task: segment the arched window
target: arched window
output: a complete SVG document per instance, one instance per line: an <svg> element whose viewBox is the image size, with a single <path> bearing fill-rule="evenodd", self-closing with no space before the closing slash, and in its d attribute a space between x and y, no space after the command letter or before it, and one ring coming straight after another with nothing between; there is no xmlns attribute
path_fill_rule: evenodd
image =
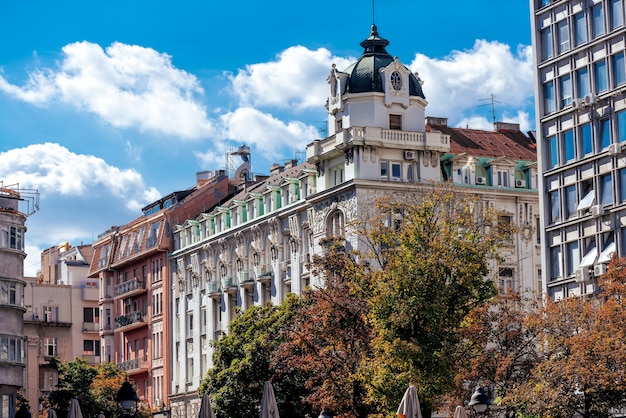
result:
<svg viewBox="0 0 626 418"><path fill-rule="evenodd" d="M345 232L345 226L344 215L342 211L337 209L330 213L327 219L326 232L327 237L343 237Z"/></svg>

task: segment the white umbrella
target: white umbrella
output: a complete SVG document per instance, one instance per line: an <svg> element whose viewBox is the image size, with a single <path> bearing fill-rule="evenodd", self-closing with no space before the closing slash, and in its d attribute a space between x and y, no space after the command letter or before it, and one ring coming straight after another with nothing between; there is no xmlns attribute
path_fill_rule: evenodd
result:
<svg viewBox="0 0 626 418"><path fill-rule="evenodd" d="M83 418L83 416L77 399L76 398L72 398L68 412L67 418Z"/></svg>
<svg viewBox="0 0 626 418"><path fill-rule="evenodd" d="M48 413L48 418L57 418L57 416L56 412L53 408L49 408Z"/></svg>
<svg viewBox="0 0 626 418"><path fill-rule="evenodd" d="M279 418L279 414L274 393L272 384L268 380L264 385L264 389L261 406L260 418Z"/></svg>
<svg viewBox="0 0 626 418"><path fill-rule="evenodd" d="M411 385L406 391L402 399L396 414L397 415L402 418L422 418L417 392L415 387Z"/></svg>
<svg viewBox="0 0 626 418"><path fill-rule="evenodd" d="M464 407L460 406L457 406L453 415L453 418L468 418L467 414Z"/></svg>
<svg viewBox="0 0 626 418"><path fill-rule="evenodd" d="M212 410L209 395L205 393L202 397L200 409L198 418L216 418L215 415Z"/></svg>

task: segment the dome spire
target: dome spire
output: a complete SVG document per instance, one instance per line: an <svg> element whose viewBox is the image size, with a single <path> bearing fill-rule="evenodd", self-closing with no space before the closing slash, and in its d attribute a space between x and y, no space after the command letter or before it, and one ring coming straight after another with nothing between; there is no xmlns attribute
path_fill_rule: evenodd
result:
<svg viewBox="0 0 626 418"><path fill-rule="evenodd" d="M371 27L371 31L369 37L361 42L360 44L364 49L363 55L389 55L385 48L389 43L389 41L379 36L377 29L377 26L373 23Z"/></svg>

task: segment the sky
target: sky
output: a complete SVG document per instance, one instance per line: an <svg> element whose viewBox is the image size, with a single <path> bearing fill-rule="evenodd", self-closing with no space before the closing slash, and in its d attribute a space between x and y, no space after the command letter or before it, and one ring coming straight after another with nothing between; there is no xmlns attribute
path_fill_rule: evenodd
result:
<svg viewBox="0 0 626 418"><path fill-rule="evenodd" d="M89 244L113 225L124 225L142 214L141 208L167 194L194 186L197 172L227 168L225 155L244 143L251 148L252 172L267 175L270 165L301 157L308 143L326 136L326 78L333 63L342 71L363 53L360 42L368 37L374 21L380 35L390 41L387 51L420 76L428 103L426 116L447 117L449 125L491 130L493 120L520 123L522 131L535 130L529 1L525 0L377 0L311 1L121 0L94 1L0 0L0 183L39 190L39 210L27 219L25 275L35 275L39 268L39 251L62 243Z"/></svg>

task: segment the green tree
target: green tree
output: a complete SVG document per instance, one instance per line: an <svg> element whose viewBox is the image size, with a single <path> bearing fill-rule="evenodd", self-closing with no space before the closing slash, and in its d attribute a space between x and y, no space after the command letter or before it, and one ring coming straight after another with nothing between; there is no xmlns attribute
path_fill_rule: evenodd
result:
<svg viewBox="0 0 626 418"><path fill-rule="evenodd" d="M200 395L207 393L214 398L216 413L233 418L245 418L258 415L265 381L272 381L280 414L286 416L303 416L310 412L300 401L302 388L298 375L289 370L280 373L272 364L271 355L280 343L280 332L298 299L292 296L279 306L268 304L262 307L252 307L243 312L238 312L235 318L230 324L230 332L214 343L213 368L209 369L198 390Z"/></svg>
<svg viewBox="0 0 626 418"><path fill-rule="evenodd" d="M340 241L329 244L329 252L325 257L314 257L312 274L324 277L324 288L308 289L303 293L302 303L298 304L283 332L283 342L275 356L280 368L286 370L295 369L301 371L302 375L307 376L306 387L311 391L305 399L318 414L324 408L337 417L366 417L373 410L367 402L367 383L360 371L362 364L372 358L371 344L372 330L367 320L368 304L354 289L355 277L362 275L363 269L344 249Z"/></svg>
<svg viewBox="0 0 626 418"><path fill-rule="evenodd" d="M51 392L48 399L49 405L55 409L59 418L63 418L67 416L71 398L78 399L84 418L96 418L100 413L104 413L107 417L121 416L122 412L121 408L115 400L115 396L126 376L114 363L107 363L96 365L90 365L81 357L74 360L61 363L53 360L50 365L59 371L59 384L58 389ZM150 416L149 411L139 410L138 415L142 417Z"/></svg>
<svg viewBox="0 0 626 418"><path fill-rule="evenodd" d="M378 268L372 269L360 285L370 305L370 317L374 330L375 360L367 364L370 397L390 412L396 408L407 386L412 383L418 389L423 415L429 418L432 409L454 385L454 352L461 338L460 331L466 317L472 309L495 295L493 282L484 278L489 274L489 262L499 259L497 251L500 245L508 241L515 228L509 224L499 224L497 212L482 205L472 196L455 192L449 185L432 184L418 194L387 197L376 204L376 212L359 226L370 248L366 258L376 263Z"/></svg>

